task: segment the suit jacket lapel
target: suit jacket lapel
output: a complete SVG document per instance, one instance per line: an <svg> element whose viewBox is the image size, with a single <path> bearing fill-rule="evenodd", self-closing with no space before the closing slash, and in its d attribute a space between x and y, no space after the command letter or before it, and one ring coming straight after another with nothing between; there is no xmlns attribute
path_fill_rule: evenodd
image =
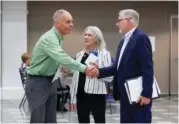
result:
<svg viewBox="0 0 179 124"><path fill-rule="evenodd" d="M124 39L121 39L119 44L116 56L116 61L117 59L116 63L118 66L118 63L120 52L124 42ZM116 67L117 67L117 66L116 65Z"/></svg>
<svg viewBox="0 0 179 124"><path fill-rule="evenodd" d="M135 41L135 36L138 30L139 29L136 29L131 36L127 44L122 56L120 64L122 64L123 61L127 59L125 58L128 58L127 53L130 53L133 48L134 47L136 42ZM120 65L119 64L119 66L120 66Z"/></svg>
<svg viewBox="0 0 179 124"><path fill-rule="evenodd" d="M122 62L124 58L124 55L125 57L127 53L130 52L132 44L133 44L133 40L132 36L131 36L128 42L128 44L127 44L122 56L120 64L121 62L122 64Z"/></svg>

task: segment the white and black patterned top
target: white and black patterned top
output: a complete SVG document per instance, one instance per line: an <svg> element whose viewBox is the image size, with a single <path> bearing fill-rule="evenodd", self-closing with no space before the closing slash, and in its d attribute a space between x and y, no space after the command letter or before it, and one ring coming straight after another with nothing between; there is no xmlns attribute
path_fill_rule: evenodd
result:
<svg viewBox="0 0 179 124"><path fill-rule="evenodd" d="M108 77L99 79L95 78L88 78L86 75L86 79L84 83L85 83L84 90L86 93L91 94L107 94L107 90L106 87L105 82L111 82L113 78L114 77ZM106 67L110 66L112 64L111 59L110 51L109 53L106 49L102 49L104 50L98 51L98 60L99 60L98 64L99 68ZM78 87L79 79L79 71L74 71L72 81L71 92L70 90L71 94L71 103L76 103L76 96ZM76 59L79 62L81 62L81 60L84 55L85 51L82 51L78 53L77 52Z"/></svg>
<svg viewBox="0 0 179 124"><path fill-rule="evenodd" d="M25 84L27 79L27 73L28 65L24 63L22 63L19 71L20 71L20 73L21 79L23 84Z"/></svg>

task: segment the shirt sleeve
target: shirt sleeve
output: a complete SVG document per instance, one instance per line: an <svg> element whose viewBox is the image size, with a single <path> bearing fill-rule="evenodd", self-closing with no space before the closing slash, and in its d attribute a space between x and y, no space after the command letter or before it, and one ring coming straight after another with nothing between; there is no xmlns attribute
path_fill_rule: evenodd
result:
<svg viewBox="0 0 179 124"><path fill-rule="evenodd" d="M80 72L84 72L86 67L86 66L76 61L71 57L65 53L61 46L59 45L58 40L49 40L49 37L48 39L44 39L43 42L43 48L45 53L60 65L62 65L70 69L80 71Z"/></svg>

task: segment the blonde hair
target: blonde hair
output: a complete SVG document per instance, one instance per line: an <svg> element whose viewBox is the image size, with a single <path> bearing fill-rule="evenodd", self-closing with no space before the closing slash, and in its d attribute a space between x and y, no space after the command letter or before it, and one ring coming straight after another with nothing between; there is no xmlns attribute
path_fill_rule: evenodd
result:
<svg viewBox="0 0 179 124"><path fill-rule="evenodd" d="M24 63L29 59L31 58L31 55L28 53L26 52L22 54L21 57L22 62Z"/></svg>
<svg viewBox="0 0 179 124"><path fill-rule="evenodd" d="M85 28L84 32L87 32L85 31L90 30L92 33L93 38L94 36L95 41L95 45L96 49L101 49L99 50L106 48L106 44L101 30L96 26L89 26Z"/></svg>

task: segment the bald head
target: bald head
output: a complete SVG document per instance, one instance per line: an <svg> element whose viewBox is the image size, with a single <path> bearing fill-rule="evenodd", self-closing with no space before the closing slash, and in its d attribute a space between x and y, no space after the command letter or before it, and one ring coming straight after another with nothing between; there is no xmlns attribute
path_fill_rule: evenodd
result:
<svg viewBox="0 0 179 124"><path fill-rule="evenodd" d="M58 10L54 13L53 17L53 21L59 20L59 18L61 18L63 16L68 14L71 15L67 10L61 9L59 10Z"/></svg>
<svg viewBox="0 0 179 124"><path fill-rule="evenodd" d="M58 10L54 13L53 18L55 28L58 30L61 35L65 35L71 33L73 25L73 18L71 14L66 10L62 9Z"/></svg>

